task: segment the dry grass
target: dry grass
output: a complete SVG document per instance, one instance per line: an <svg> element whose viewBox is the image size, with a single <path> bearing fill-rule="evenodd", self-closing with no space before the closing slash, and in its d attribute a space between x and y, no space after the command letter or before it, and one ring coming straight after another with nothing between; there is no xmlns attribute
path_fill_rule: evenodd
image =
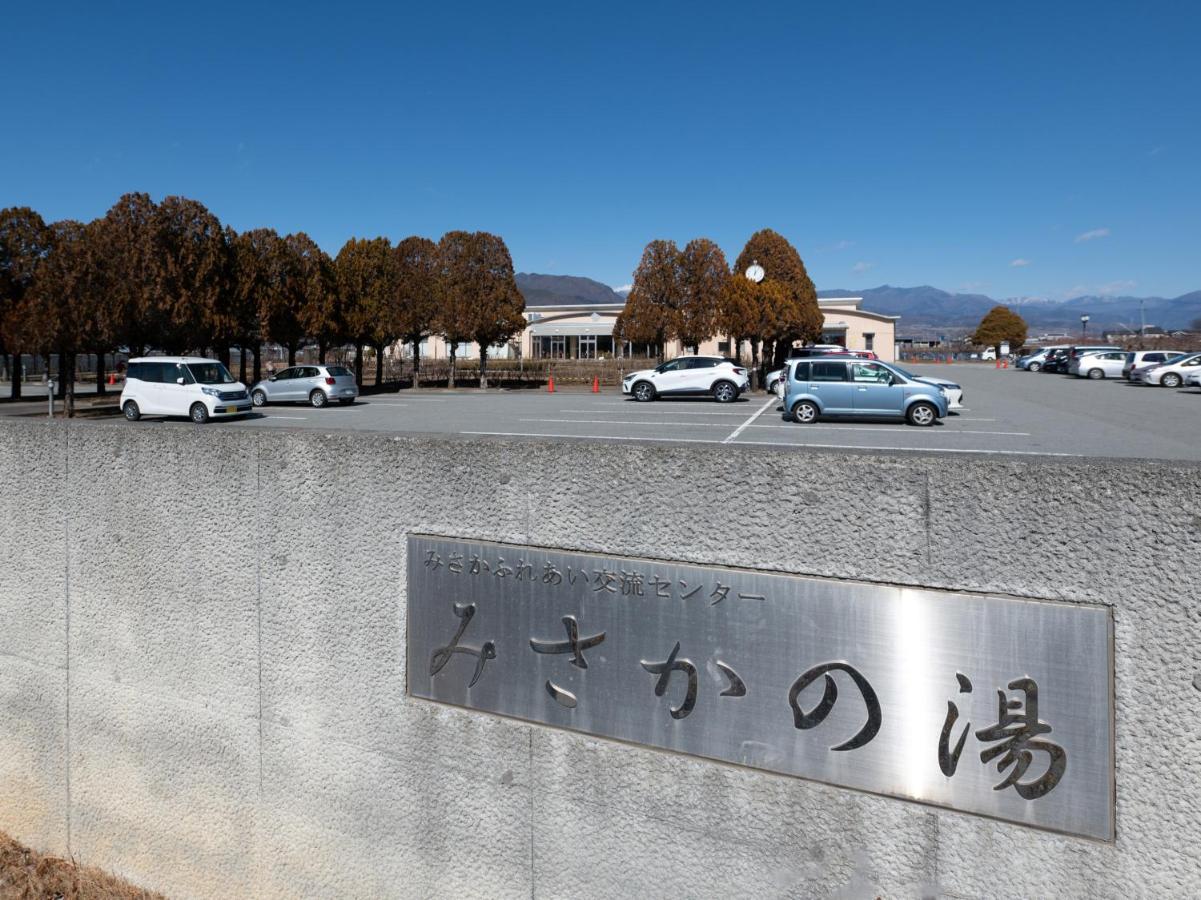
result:
<svg viewBox="0 0 1201 900"><path fill-rule="evenodd" d="M39 854L22 846L0 831L0 900L131 900L164 900L162 895L139 889L96 868L78 866L70 860Z"/></svg>

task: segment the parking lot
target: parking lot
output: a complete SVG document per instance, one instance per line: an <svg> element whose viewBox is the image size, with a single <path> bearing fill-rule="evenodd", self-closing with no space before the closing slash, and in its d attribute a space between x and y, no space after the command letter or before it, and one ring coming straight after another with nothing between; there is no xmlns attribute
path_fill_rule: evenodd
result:
<svg viewBox="0 0 1201 900"><path fill-rule="evenodd" d="M598 394L577 390L548 392L412 391L367 396L351 406L314 409L304 405L270 406L246 418L216 423L204 427L243 429L286 428L444 434L478 437L703 444L986 455L1146 458L1201 461L1201 392L1195 388L1177 390L995 368L988 364L914 365L912 371L954 379L963 386L965 409L926 429L898 422L873 420L822 420L806 426L783 420L777 398L758 391L730 404L718 404L707 398L661 400L645 404L626 399L613 387ZM144 428L162 427L193 428L189 422L147 419L135 424L109 418L81 420L109 427ZM44 407L27 404L3 410L8 414L36 412Z"/></svg>

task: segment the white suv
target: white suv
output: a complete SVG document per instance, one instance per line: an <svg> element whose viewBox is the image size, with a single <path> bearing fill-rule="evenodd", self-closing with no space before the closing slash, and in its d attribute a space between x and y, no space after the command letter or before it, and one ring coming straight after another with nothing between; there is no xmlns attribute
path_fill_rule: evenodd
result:
<svg viewBox="0 0 1201 900"><path fill-rule="evenodd" d="M728 358L714 356L684 356L661 364L653 369L634 371L623 378L622 391L645 403L660 396L712 395L718 402L734 402L743 391L750 389L747 370Z"/></svg>
<svg viewBox="0 0 1201 900"><path fill-rule="evenodd" d="M223 364L216 360L193 357L147 357L130 360L119 405L127 421L136 421L143 415L156 415L189 417L196 423L205 423L211 418L222 418L248 413L251 409L251 401L244 385L236 381Z"/></svg>

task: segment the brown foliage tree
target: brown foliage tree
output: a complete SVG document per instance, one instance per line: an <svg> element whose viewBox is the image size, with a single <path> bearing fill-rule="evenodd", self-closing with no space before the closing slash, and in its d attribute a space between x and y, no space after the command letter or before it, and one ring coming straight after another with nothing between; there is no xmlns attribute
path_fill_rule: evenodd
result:
<svg viewBox="0 0 1201 900"><path fill-rule="evenodd" d="M345 325L334 261L303 232L284 239L289 251L289 257L302 274L299 286L302 292L298 315L302 331L318 343L320 362L325 363L329 348L341 340L345 330Z"/></svg>
<svg viewBox="0 0 1201 900"><path fill-rule="evenodd" d="M217 319L228 273L228 258L224 232L217 218L197 201L182 197L169 196L157 207L157 253L153 256L155 281L155 300L161 328L161 346L170 353L181 353L194 348L200 351L211 342L210 325Z"/></svg>
<svg viewBox="0 0 1201 900"><path fill-rule="evenodd" d="M12 354L11 377L11 395L13 399L21 398L21 346L16 334L20 329L18 309L32 285L37 266L48 250L51 234L39 213L27 207L13 207L0 210L0 353Z"/></svg>
<svg viewBox="0 0 1201 900"><path fill-rule="evenodd" d="M742 272L733 272L728 275L722 295L717 318L717 330L731 337L739 354L743 341L749 341L751 348L751 364L756 367L760 364L759 349L766 336L775 330L776 310L788 302L787 290L780 283L766 280L756 283L746 278Z"/></svg>
<svg viewBox="0 0 1201 900"><path fill-rule="evenodd" d="M439 243L439 291L440 295L439 330L451 345L451 385L454 381L454 349L457 342L474 341L480 348L480 388L487 387L486 372L488 348L509 339L525 326L524 299L516 285L511 257L502 238L486 232L453 231L445 234Z"/></svg>
<svg viewBox="0 0 1201 900"><path fill-rule="evenodd" d="M699 237L689 242L678 258L679 298L671 329L673 336L679 339L684 347L696 350L700 343L713 337L717 330L717 320L723 294L727 286L729 271L724 253L713 241Z"/></svg>
<svg viewBox="0 0 1201 900"><path fill-rule="evenodd" d="M245 331L237 337L240 347L253 347L254 359L252 382L261 380L261 347L268 322L275 316L281 315L280 281L281 261L283 255L282 240L273 229L256 229L236 235L231 242L231 288L238 319ZM242 367L244 371L244 349Z"/></svg>
<svg viewBox="0 0 1201 900"><path fill-rule="evenodd" d="M413 236L401 240L394 249L397 265L397 332L401 340L413 346L413 388L419 388L420 344L434 333L438 311L439 258L437 245L428 238Z"/></svg>
<svg viewBox="0 0 1201 900"><path fill-rule="evenodd" d="M34 280L19 309L21 346L46 356L58 353L60 395L65 400L68 417L74 414L74 386L78 353L109 344L107 337L99 332L102 320L99 307L104 294L103 263L97 244L98 224L85 225L72 219L51 224L48 251L38 264Z"/></svg>
<svg viewBox="0 0 1201 900"><path fill-rule="evenodd" d="M147 193L130 193L122 196L100 221L98 235L106 265L107 287L102 313L106 320L106 330L115 335L116 341L128 347L132 356L141 356L149 346L162 346L160 325L162 318L157 313L158 295L157 260L159 254L157 208Z"/></svg>
<svg viewBox="0 0 1201 900"><path fill-rule="evenodd" d="M996 348L999 356L1001 342L1008 342L1015 349L1023 345L1027 336L1027 325L1023 318L1005 306L999 305L992 308L983 318L970 339L974 344L990 345Z"/></svg>
<svg viewBox="0 0 1201 900"><path fill-rule="evenodd" d="M798 341L809 343L817 341L822 333L824 318L817 303L816 290L797 251L784 237L770 229L763 229L751 236L735 263L736 272L743 273L755 262L765 270L764 283L773 282L783 288L783 303L774 308L763 339L774 344L774 361L782 364L791 345Z"/></svg>
<svg viewBox="0 0 1201 900"><path fill-rule="evenodd" d="M337 288L342 301L347 334L356 344L356 377L361 385L363 378L363 346L373 346L377 353L376 385L382 383L383 348L393 342L398 334L395 307L397 272L396 261L388 238L379 237L372 239L350 239L340 251L335 261Z"/></svg>
<svg viewBox="0 0 1201 900"><path fill-rule="evenodd" d="M680 252L674 242L666 240L654 240L647 244L634 275L633 284L622 312L615 322L614 331L619 340L653 345L658 348L658 357L662 360L664 343L675 332L677 312L681 305Z"/></svg>

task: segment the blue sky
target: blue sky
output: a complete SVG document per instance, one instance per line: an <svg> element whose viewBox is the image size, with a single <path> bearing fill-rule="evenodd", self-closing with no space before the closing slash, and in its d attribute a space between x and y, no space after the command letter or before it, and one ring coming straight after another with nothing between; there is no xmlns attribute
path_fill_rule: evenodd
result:
<svg viewBox="0 0 1201 900"><path fill-rule="evenodd" d="M1109 292L1170 296L1201 288L1201 71L1195 51L1201 13L1191 4L711 4L645 1L638 4L304 4L255 9L250 4L26 4L5 8L6 95L0 118L0 205L31 205L49 219L99 216L125 191L194 196L235 229L305 230L332 254L351 236L439 235L453 228L493 230L506 238L518 270L586 275L616 286L627 282L647 240L711 237L733 258L754 229L774 227L797 245L819 288L929 284L1001 297Z"/></svg>

